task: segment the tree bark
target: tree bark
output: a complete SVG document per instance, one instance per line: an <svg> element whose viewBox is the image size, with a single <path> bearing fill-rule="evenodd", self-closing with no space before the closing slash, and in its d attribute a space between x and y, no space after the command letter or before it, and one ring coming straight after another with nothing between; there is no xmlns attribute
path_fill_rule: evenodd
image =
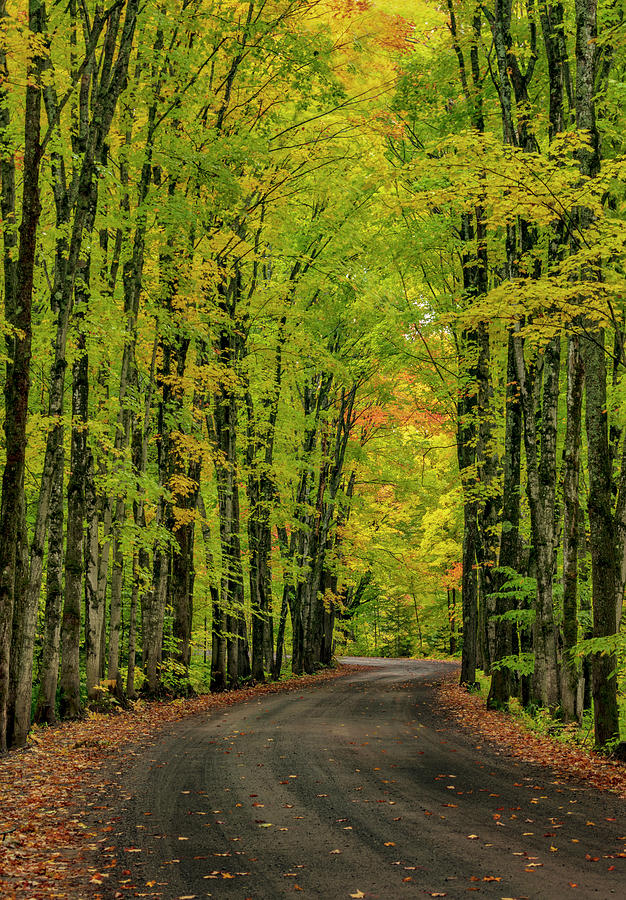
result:
<svg viewBox="0 0 626 900"><path fill-rule="evenodd" d="M519 533L522 414L519 397L519 389L516 378L514 336L509 332L507 354L507 383L506 394L502 521L502 531L499 550L497 587L498 593L495 609L496 616L500 617L513 609L512 594L505 590L506 581L519 570ZM493 668L487 704L489 708L507 708L510 699L511 683L510 669L506 665ZM494 660L502 660L512 654L511 623L498 618L496 622L494 654Z"/></svg>
<svg viewBox="0 0 626 900"><path fill-rule="evenodd" d="M615 521L612 508L612 478L607 417L605 339L604 330L589 322L581 344L585 375L587 454L590 489L588 503L592 565L594 638L612 637L617 631L616 598L619 579ZM576 0L576 116L578 128L586 131L591 144L578 150L581 174L592 178L600 169L599 135L596 122L595 89L597 42L597 0ZM592 661L595 742L600 748L619 737L619 714L617 697L616 659L614 654L594 654ZM591 224L592 212L584 208L579 211L579 227L583 233ZM600 278L599 259L595 271L587 264L584 275Z"/></svg>
<svg viewBox="0 0 626 900"><path fill-rule="evenodd" d="M85 546L85 666L87 698L90 703L98 698L98 692L95 688L100 679L100 650L102 642L102 632L104 621L102 605L104 600L98 589L98 581L99 545L98 541L99 525L98 507L93 468L93 457L90 452L87 466L85 488L85 499L87 526Z"/></svg>
<svg viewBox="0 0 626 900"><path fill-rule="evenodd" d="M570 336L568 340L567 375L567 416L565 442L563 452L564 471L563 488L564 521L563 534L563 638L561 700L563 715L566 721L580 721L582 716L582 686L580 665L574 654L578 638L578 588L579 482L583 371L578 336Z"/></svg>
<svg viewBox="0 0 626 900"><path fill-rule="evenodd" d="M550 340L543 354L543 393L540 435L537 434L534 396L538 392L529 385L530 378L526 367L522 340L516 335L515 342L516 374L519 385L523 413L529 501L533 544L535 557L537 586L534 607L533 644L535 655L533 689L539 704L555 710L560 702L560 685L553 603L553 555L556 467L556 433L559 385L560 341L558 336Z"/></svg>
<svg viewBox="0 0 626 900"><path fill-rule="evenodd" d="M60 656L60 639L63 599L63 584L64 476L63 467L56 474L52 482L50 501L45 615L42 655L38 678L39 686L38 697L35 714L35 721L39 724L54 724L56 720L56 701Z"/></svg>
<svg viewBox="0 0 626 900"><path fill-rule="evenodd" d="M611 474L607 422L606 365L603 330L595 328L591 335L583 337L581 344L585 373L587 452L589 479L588 513L589 517L593 595L593 637L600 638L615 635L617 630L615 597L618 577L614 522L611 504ZM614 654L595 654L591 659L595 741L601 748L619 736L619 715L617 699L616 659Z"/></svg>
<svg viewBox="0 0 626 900"><path fill-rule="evenodd" d="M7 337L7 364L4 388L5 406L5 460L0 508L0 587L0 753L7 749L7 738L11 642L14 606L20 547L25 538L22 532L25 525L24 506L24 482L32 333L32 304L34 269L38 227L41 208L39 192L40 161L41 77L45 61L43 51L35 49L28 63L25 103L22 215L19 231L19 249L16 270L10 264L5 276L5 318L13 330ZM10 183L10 165L9 161L1 167L3 206L12 206L8 214L14 218L15 208L14 182ZM28 29L35 36L43 31L42 8L38 0L29 0ZM6 70L6 55L0 63ZM34 48L42 44L35 37ZM1 115L8 116L8 106Z"/></svg>

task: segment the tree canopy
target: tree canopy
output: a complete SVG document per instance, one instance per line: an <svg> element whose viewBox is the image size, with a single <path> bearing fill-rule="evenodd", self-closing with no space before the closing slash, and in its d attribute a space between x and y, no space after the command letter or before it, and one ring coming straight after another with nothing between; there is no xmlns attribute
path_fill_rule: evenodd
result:
<svg viewBox="0 0 626 900"><path fill-rule="evenodd" d="M626 580L626 493L624 245L624 8L619 0L543 0L519 4L465 0L180 0L47 3L0 1L0 215L2 222L4 430L0 448L0 748L25 744L30 727L145 694L216 691L330 665L337 651L404 656L461 653L461 682L472 688L479 668L491 677L490 706L506 707L512 695L577 722L592 707L598 747L614 746L620 739L618 695L625 654L621 618Z"/></svg>

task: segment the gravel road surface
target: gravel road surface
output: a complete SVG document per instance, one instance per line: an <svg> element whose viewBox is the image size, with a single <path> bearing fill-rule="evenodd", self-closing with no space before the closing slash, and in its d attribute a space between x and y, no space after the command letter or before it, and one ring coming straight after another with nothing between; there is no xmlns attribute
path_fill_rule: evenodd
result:
<svg viewBox="0 0 626 900"><path fill-rule="evenodd" d="M626 857L626 824L623 800L577 783L561 783L551 771L524 764L454 724L438 706L433 686L450 670L450 664L426 661L349 659L371 669L299 691L264 696L180 723L140 754L122 775L110 847L103 860L118 859L108 881L106 897L214 898L264 900L292 896L334 898L477 897L550 899L626 897Z"/></svg>

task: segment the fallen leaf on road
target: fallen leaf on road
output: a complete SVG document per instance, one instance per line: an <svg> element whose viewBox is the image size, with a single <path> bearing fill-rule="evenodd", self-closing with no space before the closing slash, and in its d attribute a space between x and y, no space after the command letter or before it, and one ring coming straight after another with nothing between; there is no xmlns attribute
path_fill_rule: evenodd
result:
<svg viewBox="0 0 626 900"><path fill-rule="evenodd" d="M355 900L366 897L365 896L365 895L362 891L358 890L355 893L351 893L350 896L351 898L355 898Z"/></svg>

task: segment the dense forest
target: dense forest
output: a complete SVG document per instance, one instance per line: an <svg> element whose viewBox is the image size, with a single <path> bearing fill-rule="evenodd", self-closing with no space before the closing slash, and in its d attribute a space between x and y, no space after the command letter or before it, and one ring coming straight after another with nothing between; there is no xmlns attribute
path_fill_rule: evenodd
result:
<svg viewBox="0 0 626 900"><path fill-rule="evenodd" d="M25 744L31 724L81 716L86 709L145 695L224 689L330 665L336 653L402 655L461 654L461 682L472 689L479 669L492 676L488 704L504 709L512 696L576 722L591 707L597 746L619 742L619 686L625 670L620 624L626 580L626 338L624 260L626 46L622 0L245 0L67 0L0 0L0 189L4 332L0 536L0 748Z"/></svg>

